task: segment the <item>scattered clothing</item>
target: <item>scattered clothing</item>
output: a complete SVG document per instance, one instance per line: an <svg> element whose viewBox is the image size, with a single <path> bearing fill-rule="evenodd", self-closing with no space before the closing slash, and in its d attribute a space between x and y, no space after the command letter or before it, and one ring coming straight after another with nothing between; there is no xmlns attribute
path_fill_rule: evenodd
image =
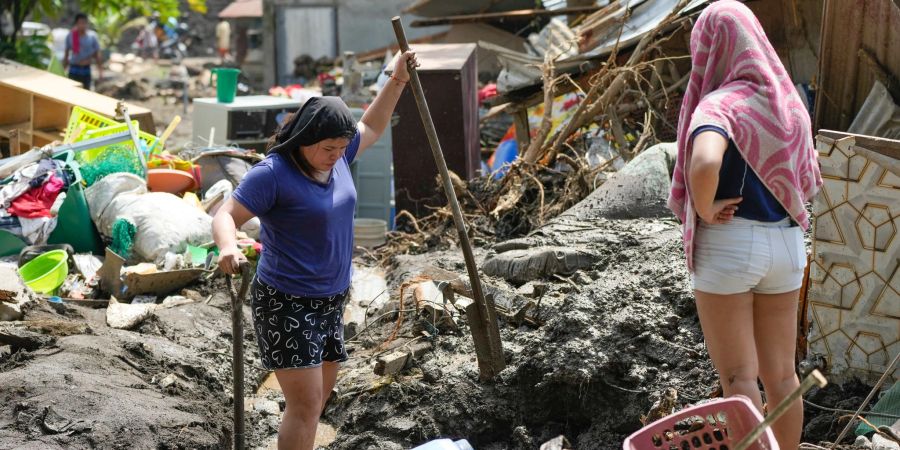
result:
<svg viewBox="0 0 900 450"><path fill-rule="evenodd" d="M338 294L322 298L298 297L286 294L263 282L257 276L251 285L252 307L255 332L263 366L268 370L291 368L309 368L321 366L324 361L341 362L348 360L348 354L344 345L344 336L343 313L349 294L349 289Z"/></svg>
<svg viewBox="0 0 900 450"><path fill-rule="evenodd" d="M29 241L30 245L42 245L46 244L50 236L57 224L57 217L39 217L34 219L24 218L19 218L21 226L21 235Z"/></svg>
<svg viewBox="0 0 900 450"><path fill-rule="evenodd" d="M37 186L40 186L47 179L42 177L49 172L57 170L59 162L51 159L44 159L37 163L28 165L17 171L13 176L13 181L4 186L0 191L0 209L7 209L15 199Z"/></svg>
<svg viewBox="0 0 900 450"><path fill-rule="evenodd" d="M13 234L17 236L22 236L22 231L20 222L18 217L6 215L4 211L0 209L0 231L5 231L9 233Z"/></svg>
<svg viewBox="0 0 900 450"><path fill-rule="evenodd" d="M44 245L57 225L56 213L65 199L65 192L72 181L72 174L65 170L62 162L51 159L46 159L24 167L15 173L12 181L0 189L0 229L26 239L30 245Z"/></svg>
<svg viewBox="0 0 900 450"><path fill-rule="evenodd" d="M65 186L64 182L54 174L50 174L46 182L39 186L34 187L11 202L11 206L7 209L10 214L23 218L52 217L51 210L59 194L64 190Z"/></svg>

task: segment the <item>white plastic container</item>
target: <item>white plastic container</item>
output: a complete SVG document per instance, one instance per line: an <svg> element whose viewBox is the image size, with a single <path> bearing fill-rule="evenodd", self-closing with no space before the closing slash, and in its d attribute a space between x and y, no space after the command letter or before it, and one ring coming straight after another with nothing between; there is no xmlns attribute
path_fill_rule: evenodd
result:
<svg viewBox="0 0 900 450"><path fill-rule="evenodd" d="M358 218L354 220L354 235L355 245L370 248L376 247L385 244L386 240L387 226L387 222L379 219Z"/></svg>
<svg viewBox="0 0 900 450"><path fill-rule="evenodd" d="M414 448L413 450L474 450L467 440L463 439L454 442L450 439L437 439L439 440L434 440Z"/></svg>

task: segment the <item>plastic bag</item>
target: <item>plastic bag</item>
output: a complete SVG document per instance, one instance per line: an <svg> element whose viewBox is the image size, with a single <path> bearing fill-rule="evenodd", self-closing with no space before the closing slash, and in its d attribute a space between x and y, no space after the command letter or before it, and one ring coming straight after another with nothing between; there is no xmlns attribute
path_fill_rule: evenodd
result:
<svg viewBox="0 0 900 450"><path fill-rule="evenodd" d="M211 228L212 218L200 210L192 206L173 194L157 192L148 193L142 179L130 174L114 174L102 179L85 191L92 218L101 234L110 236L113 223L121 217L134 224L137 230L134 241L134 251L140 259L159 263L163 262L166 252L183 253L188 244L201 245L212 240Z"/></svg>

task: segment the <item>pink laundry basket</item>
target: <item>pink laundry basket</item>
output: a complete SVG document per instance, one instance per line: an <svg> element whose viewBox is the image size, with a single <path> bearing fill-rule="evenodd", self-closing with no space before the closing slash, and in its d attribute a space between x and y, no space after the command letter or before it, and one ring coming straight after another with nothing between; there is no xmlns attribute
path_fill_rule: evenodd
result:
<svg viewBox="0 0 900 450"><path fill-rule="evenodd" d="M670 415L644 427L627 438L623 445L623 450L733 450L734 446L755 427L762 422L763 418L747 397L735 396L691 407ZM763 433L747 450L780 450L771 429L766 429Z"/></svg>

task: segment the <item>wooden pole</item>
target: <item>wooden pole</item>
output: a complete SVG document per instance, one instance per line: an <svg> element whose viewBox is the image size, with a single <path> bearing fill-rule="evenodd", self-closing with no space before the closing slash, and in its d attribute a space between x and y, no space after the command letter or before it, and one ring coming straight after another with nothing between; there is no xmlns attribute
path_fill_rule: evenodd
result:
<svg viewBox="0 0 900 450"><path fill-rule="evenodd" d="M830 449L834 450L837 446L850 430L853 424L865 408L871 402L875 395L880 389L893 372L895 368L900 360L900 353L898 353L882 376L870 392L864 401L848 422L845 427L831 446Z"/></svg>
<svg viewBox="0 0 900 450"><path fill-rule="evenodd" d="M226 275L227 288L231 298L232 342L233 346L232 357L233 392L233 450L245 450L244 389L243 343L244 339L243 324L243 304L249 287L251 274L249 264L241 263L241 286L239 291L235 290L233 283L232 276Z"/></svg>
<svg viewBox="0 0 900 450"><path fill-rule="evenodd" d="M474 340L481 379L491 379L505 367L505 363L494 306L491 298L485 298L464 220L452 183L425 97L424 92L415 67L409 67L410 83L433 155L442 179L443 188L453 215L474 296L476 308L467 311ZM392 23L401 51L405 52L410 49L399 17L393 17Z"/></svg>
<svg viewBox="0 0 900 450"><path fill-rule="evenodd" d="M530 145L530 132L526 106L522 106L515 110L513 117L515 128L515 135L518 147L518 154L523 156Z"/></svg>
<svg viewBox="0 0 900 450"><path fill-rule="evenodd" d="M19 129L13 129L9 131L9 156L15 156L19 155L21 150L20 145Z"/></svg>
<svg viewBox="0 0 900 450"><path fill-rule="evenodd" d="M800 386L781 402L777 406L773 411L769 412L765 420L758 425L746 436L735 445L734 450L745 450L751 446L757 439L760 436L792 406L795 401L801 398L803 394L813 387L818 386L821 388L827 386L827 381L821 373L817 370L813 370L802 382Z"/></svg>

